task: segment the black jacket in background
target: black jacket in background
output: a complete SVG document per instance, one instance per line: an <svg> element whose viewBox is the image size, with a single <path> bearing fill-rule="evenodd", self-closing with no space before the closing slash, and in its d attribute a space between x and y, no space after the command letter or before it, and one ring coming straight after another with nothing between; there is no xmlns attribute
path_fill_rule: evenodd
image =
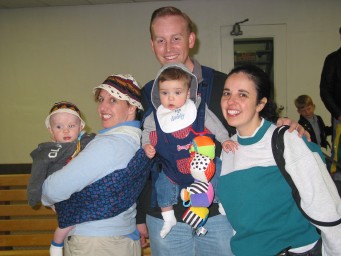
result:
<svg viewBox="0 0 341 256"><path fill-rule="evenodd" d="M336 119L341 116L341 47L338 50L330 54L326 57L321 75L320 88L320 95L323 102L328 110L332 115Z"/></svg>
<svg viewBox="0 0 341 256"><path fill-rule="evenodd" d="M328 127L324 124L323 120L319 115L315 115L317 118L318 125L320 130L320 135L321 141L320 146L327 149L327 146L331 147L330 146L326 138L327 136L332 135L332 127ZM317 140L316 135L312 126L310 122L305 118L301 115L300 114L300 118L298 122L301 126L302 125L305 130L308 131L311 137L311 141L317 144Z"/></svg>

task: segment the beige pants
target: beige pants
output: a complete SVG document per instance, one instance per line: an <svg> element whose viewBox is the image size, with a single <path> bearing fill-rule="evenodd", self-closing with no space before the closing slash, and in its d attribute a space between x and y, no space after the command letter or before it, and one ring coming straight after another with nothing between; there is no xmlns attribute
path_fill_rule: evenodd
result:
<svg viewBox="0 0 341 256"><path fill-rule="evenodd" d="M106 237L98 237L76 236L72 236L65 239L64 252L64 256L141 256L141 251L140 240L135 241L131 239L124 236Z"/></svg>

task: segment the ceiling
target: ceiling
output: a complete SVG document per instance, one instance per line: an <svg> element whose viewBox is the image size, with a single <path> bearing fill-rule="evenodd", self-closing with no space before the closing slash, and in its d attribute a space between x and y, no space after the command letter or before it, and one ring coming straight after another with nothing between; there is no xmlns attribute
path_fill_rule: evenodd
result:
<svg viewBox="0 0 341 256"><path fill-rule="evenodd" d="M45 7L62 6L66 6L87 5L111 4L126 3L152 2L166 1L167 0L0 0L0 9L5 9L26 8Z"/></svg>

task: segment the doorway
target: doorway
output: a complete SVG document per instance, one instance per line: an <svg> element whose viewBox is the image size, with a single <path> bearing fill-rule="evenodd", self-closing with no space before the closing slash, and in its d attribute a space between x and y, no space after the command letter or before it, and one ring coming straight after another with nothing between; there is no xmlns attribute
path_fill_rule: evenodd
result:
<svg viewBox="0 0 341 256"><path fill-rule="evenodd" d="M221 41L221 47L222 51L221 56L221 63L222 71L227 73L235 66L245 63L252 63L260 67L268 74L274 85L272 97L275 101L277 103L280 116L287 116L287 107L286 60L286 24L272 24L270 25L242 25L241 28L243 35L235 36L229 35L233 28L233 26L222 26L220 31Z"/></svg>

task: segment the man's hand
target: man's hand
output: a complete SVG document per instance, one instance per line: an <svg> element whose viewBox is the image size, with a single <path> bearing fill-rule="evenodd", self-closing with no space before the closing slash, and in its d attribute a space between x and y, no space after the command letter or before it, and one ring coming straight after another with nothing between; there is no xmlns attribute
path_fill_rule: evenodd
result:
<svg viewBox="0 0 341 256"><path fill-rule="evenodd" d="M310 135L299 123L288 118L279 118L277 121L277 125L278 127L283 125L287 125L290 126L288 130L290 132L297 130L299 137L305 136L309 142L310 141L311 141Z"/></svg>
<svg viewBox="0 0 341 256"><path fill-rule="evenodd" d="M148 236L149 238L148 230L146 224L137 224L137 228L139 232L140 236L140 239L141 247L144 248L149 246L149 244L147 240Z"/></svg>

